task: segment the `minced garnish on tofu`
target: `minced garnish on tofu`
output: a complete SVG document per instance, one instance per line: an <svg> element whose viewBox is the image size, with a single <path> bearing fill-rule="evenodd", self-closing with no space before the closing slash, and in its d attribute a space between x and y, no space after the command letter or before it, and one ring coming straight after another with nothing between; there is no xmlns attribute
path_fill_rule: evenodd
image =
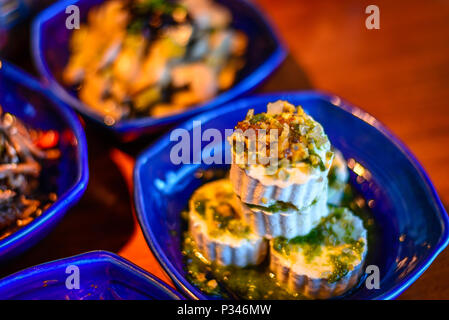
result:
<svg viewBox="0 0 449 320"><path fill-rule="evenodd" d="M320 168L323 172L326 168L326 163L334 155L330 150L330 143L321 125L310 116L305 113L301 106L296 107L285 101L279 101L268 104L266 113L254 114L254 110L250 109L245 119L237 124L235 128L236 130L230 140L232 144L234 153L242 152L245 160L245 164L251 163L248 161L249 139L244 133L253 128L259 143L265 143L264 149L265 154L260 154L258 147L256 151L257 156L256 163L268 166L272 165L265 160L276 155L270 154L270 147L273 143L277 143L277 155L280 167L293 167L299 163L306 163L315 168ZM245 143L244 150L237 150L237 142L243 139ZM273 134L274 141L269 141L273 130L277 130L277 140ZM259 135L260 130L265 130L266 135L266 139L262 139ZM323 154L323 150L328 150Z"/></svg>
<svg viewBox="0 0 449 320"><path fill-rule="evenodd" d="M241 219L239 219L241 208L239 201L233 192L229 180L223 179L204 185L195 192L191 199L191 210L195 211L199 216L207 222L210 235L216 237L220 236L226 232L239 238L244 238L251 232L250 227L244 223Z"/></svg>

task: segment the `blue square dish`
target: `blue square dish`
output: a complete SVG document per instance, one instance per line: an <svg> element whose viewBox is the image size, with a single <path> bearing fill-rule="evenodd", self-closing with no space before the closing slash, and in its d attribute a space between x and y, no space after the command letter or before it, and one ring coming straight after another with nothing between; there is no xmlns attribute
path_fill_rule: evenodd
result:
<svg viewBox="0 0 449 320"><path fill-rule="evenodd" d="M94 251L72 257L54 261L29 268L9 276L0 280L0 299L5 300L184 300L183 296L155 277L118 255L105 251ZM79 288L68 289L66 283L68 276L75 275L77 271L79 275ZM67 281L72 285L73 281Z"/></svg>
<svg viewBox="0 0 449 320"><path fill-rule="evenodd" d="M87 145L82 127L77 116L68 106L61 103L47 90L43 88L38 82L8 63L0 61L0 104L6 112L10 112L32 127L46 130L51 129L59 132L61 139L60 143L61 157L58 161L57 192L58 200L37 219L0 241L0 261L15 256L33 245L49 232L64 215L66 211L78 201L86 189L88 181Z"/></svg>
<svg viewBox="0 0 449 320"><path fill-rule="evenodd" d="M61 1L44 10L34 21L32 35L33 57L37 68L42 76L48 83L52 91L61 99L89 118L111 129L121 138L127 140L135 138L144 133L153 132L164 126L179 122L201 112L213 109L244 94L257 86L273 72L286 56L286 52L275 32L266 19L248 0L234 0L218 1L230 9L234 18L233 26L245 32L249 39L247 62L239 78L232 88L220 94L210 101L192 107L182 113L160 118L153 118L149 117L136 119L123 120L110 127L105 124L102 117L95 113L78 98L76 92L71 90L60 81L62 71L67 63L69 55L69 41L72 30L68 30L65 26L67 15L65 11L66 7L73 4L79 6L82 22L86 19L89 9L104 2L104 0L73 0L69 1Z"/></svg>
<svg viewBox="0 0 449 320"><path fill-rule="evenodd" d="M379 230L375 240L375 246L368 251L367 265L377 265L380 270L380 289L368 289L362 285L343 298L352 299L392 299L396 297L420 276L448 243L448 217L426 173L408 149L377 120L365 112L344 102L338 97L317 92L271 94L245 98L228 104L219 110L201 115L181 126L192 134L193 120L201 121L202 132L209 128L216 128L224 135L224 129L233 129L235 124L244 118L249 108L254 108L256 113L265 111L267 103L280 99L287 100L296 105L302 105L306 111L322 124L333 145L340 150L349 161L358 164L351 173L351 183L370 205L372 216ZM170 142L170 136L166 135L139 156L134 173L136 207L139 221L149 245L162 265L178 287L191 298L202 299L209 298L188 282L180 248L182 229L181 211L186 209L189 197L203 182L194 175L197 170L211 168L203 164L174 165L170 160L170 150L178 141ZM228 142L223 145L219 142L225 152L229 152ZM224 164L213 168L229 168ZM211 142L201 142L203 148Z"/></svg>

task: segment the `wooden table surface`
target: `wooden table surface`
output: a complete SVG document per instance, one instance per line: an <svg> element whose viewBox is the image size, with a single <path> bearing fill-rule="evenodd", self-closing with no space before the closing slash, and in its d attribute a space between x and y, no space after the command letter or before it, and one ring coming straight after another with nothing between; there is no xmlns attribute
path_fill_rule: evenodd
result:
<svg viewBox="0 0 449 320"><path fill-rule="evenodd" d="M385 124L408 145L429 174L443 202L447 205L449 198L449 1L440 0L378 1L345 1L257 0L260 6L273 21L290 51L290 55L278 71L258 91L269 91L316 88L332 92L363 108ZM135 220L129 191L132 186L131 179L135 155L146 145L153 142L157 135L127 146L112 145L103 132L87 124L87 134L89 142L91 180L86 194L78 205L70 211L58 227L35 247L23 255L0 268L0 277L32 265L96 249L103 249L117 253L168 282L169 280L152 255ZM445 250L414 284L401 295L400 299L449 299L449 250ZM366 30L365 25L365 7L371 3L380 7L380 30Z"/></svg>

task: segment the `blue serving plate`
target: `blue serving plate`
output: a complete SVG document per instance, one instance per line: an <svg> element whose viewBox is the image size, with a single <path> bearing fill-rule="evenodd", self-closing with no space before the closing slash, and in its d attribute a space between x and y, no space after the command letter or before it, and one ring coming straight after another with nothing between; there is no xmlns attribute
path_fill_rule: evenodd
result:
<svg viewBox="0 0 449 320"><path fill-rule="evenodd" d="M67 17L65 10L68 5L76 4L80 9L81 20L85 21L89 9L105 1L103 0L69 0L56 3L42 12L34 21L32 35L33 57L37 68L52 90L58 97L87 117L111 129L120 137L125 140L130 140L144 133L153 132L165 126L179 122L201 112L213 109L244 94L257 86L273 72L286 56L286 52L275 32L266 19L256 7L247 0L234 0L218 1L230 9L234 17L233 26L243 31L248 35L249 41L247 63L242 71L236 84L230 89L220 94L210 101L190 108L185 112L161 118L153 118L149 117L129 120L123 120L110 127L105 124L102 118L77 98L77 93L63 84L60 76L68 60L69 54L69 40L72 31L65 28L65 21Z"/></svg>
<svg viewBox="0 0 449 320"><path fill-rule="evenodd" d="M66 105L59 102L56 97L25 73L5 62L0 61L0 104L6 112L10 112L32 127L35 128L56 130L61 137L60 142L61 157L58 162L59 175L55 177L57 188L58 200L37 219L0 241L0 261L10 258L22 252L32 246L51 230L64 215L66 211L78 201L86 189L88 181L87 145L82 127L76 114Z"/></svg>
<svg viewBox="0 0 449 320"><path fill-rule="evenodd" d="M219 109L199 116L181 126L192 134L193 120L201 121L202 132L210 128L218 129L224 136L224 129L233 129L238 120L243 119L250 108L254 108L256 113L266 111L266 104L282 98L296 105L302 105L306 111L322 124L333 145L341 151L352 166L351 182L369 204L377 231L368 253L367 265L378 265L380 272L380 289L369 290L362 284L343 298L352 299L394 299L421 275L448 243L448 217L428 177L418 162L405 146L372 116L332 95L311 91L307 92L270 94L246 98L230 103ZM186 280L186 273L180 248L182 231L181 211L186 209L189 197L205 181L194 176L197 169L220 168L228 169L227 165L184 164L176 165L170 161L170 150L178 141L171 142L169 134L165 136L138 157L134 173L135 199L138 218L147 241L159 261L177 286L189 297L199 299L210 299ZM229 153L228 143L217 145ZM211 142L201 142L203 148ZM205 151L205 159L209 157Z"/></svg>
<svg viewBox="0 0 449 320"><path fill-rule="evenodd" d="M184 300L183 296L157 278L118 255L105 251L94 251L63 259L54 261L29 268L9 276L0 280L0 300L18 300ZM76 272L79 276L79 289L73 287L73 278ZM68 282L70 290L67 286L66 282Z"/></svg>

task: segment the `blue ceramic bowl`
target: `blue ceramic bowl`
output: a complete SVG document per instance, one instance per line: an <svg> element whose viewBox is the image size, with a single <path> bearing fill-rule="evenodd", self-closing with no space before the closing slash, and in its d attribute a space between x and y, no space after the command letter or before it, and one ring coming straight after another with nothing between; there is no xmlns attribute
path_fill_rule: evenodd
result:
<svg viewBox="0 0 449 320"><path fill-rule="evenodd" d="M256 113L266 111L266 104L282 98L302 107L322 124L331 141L353 165L357 163L351 177L352 184L372 206L371 213L378 228L374 243L370 243L367 263L379 266L381 279L380 289L369 290L362 285L344 298L354 299L391 299L396 297L420 276L448 243L448 217L426 173L408 149L381 124L374 118L363 111L344 102L338 97L317 92L271 94L246 98L228 104L219 110L201 115L193 119L201 121L202 132L209 128L216 128L224 135L224 129L232 129L237 122L245 117L248 109L254 108ZM186 209L189 197L204 181L195 177L194 172L200 169L230 167L223 165L186 164L174 165L170 160L170 150L177 142L172 142L167 134L139 156L134 173L136 207L140 223L148 243L162 265L178 287L191 298L205 299L209 298L188 282L180 248L182 229L181 211ZM180 126L191 133L193 120ZM224 144L225 154L230 149ZM211 142L202 142L203 148Z"/></svg>
<svg viewBox="0 0 449 320"><path fill-rule="evenodd" d="M184 300L183 296L155 277L118 255L105 251L94 251L72 257L54 261L26 269L0 280L0 300L20 300ZM73 288L75 275L79 273L79 289ZM72 289L67 289L66 282L70 284Z"/></svg>
<svg viewBox="0 0 449 320"><path fill-rule="evenodd" d="M264 16L250 2L243 0L220 0L220 2L230 9L234 17L233 26L243 31L248 35L249 41L247 60L247 64L241 72L237 82L232 88L220 94L210 101L193 107L182 113L161 118L143 118L127 120L122 120L110 128L122 138L129 140L147 132L155 131L164 126L178 122L201 112L214 109L223 104L240 96L254 88L270 75L285 58L286 52L276 34ZM78 99L76 92L65 86L61 80L61 74L68 60L69 54L69 41L72 31L65 28L65 20L67 16L65 10L68 5L74 4L79 6L82 22L86 19L89 9L105 1L103 0L72 0L58 2L42 12L34 21L32 34L33 56L36 65L43 78L47 80L50 87L57 96L80 112L84 115L105 126L103 118L95 113L91 109Z"/></svg>
<svg viewBox="0 0 449 320"><path fill-rule="evenodd" d="M51 129L59 132L61 139L60 143L61 157L58 162L58 170L60 174L56 177L58 200L39 217L29 224L11 235L0 241L0 261L18 254L22 252L33 245L49 232L64 215L67 210L80 199L87 186L88 180L87 146L84 132L76 114L66 105L62 104L47 90L42 88L40 84L18 69L3 61L0 71L0 104L4 110L10 112L32 127L46 130Z"/></svg>

